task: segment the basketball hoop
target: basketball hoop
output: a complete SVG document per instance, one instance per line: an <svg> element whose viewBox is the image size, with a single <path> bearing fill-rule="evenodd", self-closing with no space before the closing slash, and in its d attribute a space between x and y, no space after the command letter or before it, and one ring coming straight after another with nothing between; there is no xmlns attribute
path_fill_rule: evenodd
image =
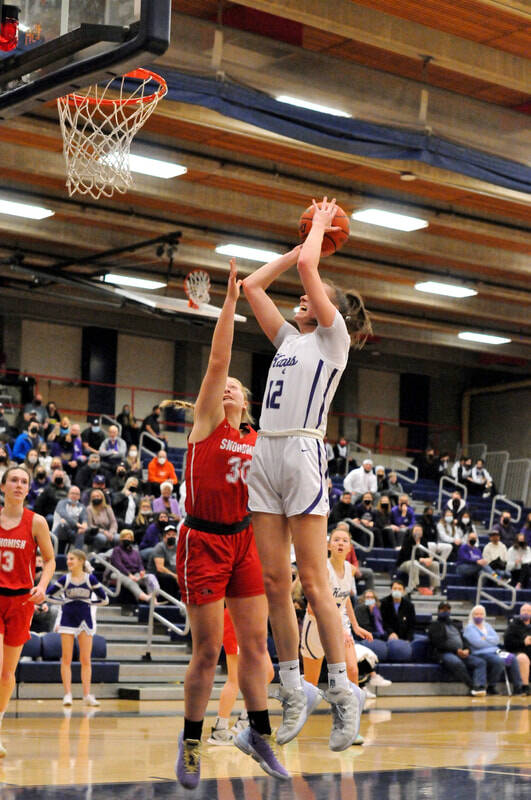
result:
<svg viewBox="0 0 531 800"><path fill-rule="evenodd" d="M210 300L210 296L209 292L210 286L210 279L208 273L202 270L192 270L186 277L184 281L184 288L189 300L189 306L196 309L204 304L208 304Z"/></svg>
<svg viewBox="0 0 531 800"><path fill-rule="evenodd" d="M103 86L95 85L89 87L82 93L74 93L58 98L57 102L64 145L63 149L67 171L67 186L70 197L76 192L90 195L97 200L100 196L111 197L115 190L124 194L133 184L129 162L131 142L134 136L143 125L167 92L167 85L164 79L155 73L144 69L137 69L122 76L118 89L114 78ZM135 81L139 84L132 90L126 86L126 81ZM120 96L116 99L108 96L117 90ZM158 89L153 91L152 84L158 84Z"/></svg>

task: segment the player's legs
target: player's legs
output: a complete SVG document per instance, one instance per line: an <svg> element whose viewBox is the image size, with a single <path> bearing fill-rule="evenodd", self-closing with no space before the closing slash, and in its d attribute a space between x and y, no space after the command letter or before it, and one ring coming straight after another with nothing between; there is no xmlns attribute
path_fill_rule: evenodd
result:
<svg viewBox="0 0 531 800"><path fill-rule="evenodd" d="M323 658L315 659L305 656L303 656L304 674L304 679L315 686L318 686L319 678L323 662Z"/></svg>
<svg viewBox="0 0 531 800"><path fill-rule="evenodd" d="M347 676L349 681L357 685L359 682L359 673L354 641L351 636L347 636L344 641L345 645L345 656L347 671Z"/></svg>
<svg viewBox="0 0 531 800"><path fill-rule="evenodd" d="M83 691L83 695L85 699L91 696L90 692L92 671L91 666L91 656L93 641L93 636L88 634L84 631L81 631L78 636L78 641L80 657L81 671L81 678Z"/></svg>
<svg viewBox="0 0 531 800"><path fill-rule="evenodd" d="M239 691L238 674L238 655L232 654L226 655L227 673L227 679L220 694L218 710L218 716L223 719L229 719Z"/></svg>
<svg viewBox="0 0 531 800"><path fill-rule="evenodd" d="M201 605L187 605L187 611L190 622L192 638L192 657L186 672L184 684L185 694L185 720L202 723L211 692L222 643L223 633L223 615L224 603L223 598L214 602Z"/></svg>
<svg viewBox="0 0 531 800"><path fill-rule="evenodd" d="M0 669L0 731L1 729L4 714L7 707L15 686L15 672L23 646L9 646L4 643L4 636L0 634L0 656L1 660ZM0 758L5 756L7 752L0 740Z"/></svg>
<svg viewBox="0 0 531 800"><path fill-rule="evenodd" d="M238 675L239 684L243 694L248 712L253 710L260 711L267 710L267 688L270 665L267 648L267 616L268 608L266 598L264 594L248 597L227 597L226 601L233 621L239 646Z"/></svg>
<svg viewBox="0 0 531 800"><path fill-rule="evenodd" d="M298 660L299 638L299 631L294 607L291 597L291 589L292 583L290 557L291 542L289 529L286 518L280 515L260 512L253 512L253 528L262 568L264 583L269 609L269 617L278 656L280 662Z"/></svg>
<svg viewBox="0 0 531 800"><path fill-rule="evenodd" d="M61 633L61 645L62 649L61 658L61 664L60 668L65 697L70 696L71 698L71 666L73 654L74 642L74 634Z"/></svg>

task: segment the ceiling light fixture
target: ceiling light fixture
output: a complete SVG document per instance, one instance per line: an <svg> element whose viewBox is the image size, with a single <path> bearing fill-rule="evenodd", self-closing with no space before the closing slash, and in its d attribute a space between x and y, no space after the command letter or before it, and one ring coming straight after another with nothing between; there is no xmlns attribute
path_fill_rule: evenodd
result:
<svg viewBox="0 0 531 800"><path fill-rule="evenodd" d="M458 333L458 338L463 340L481 343L497 345L509 343L512 342L510 338L475 332L466 331Z"/></svg>
<svg viewBox="0 0 531 800"><path fill-rule="evenodd" d="M143 289L157 289L165 287L166 283L158 281L134 277L120 275L111 273L107 273L99 279L104 282L120 286L125 286Z"/></svg>
<svg viewBox="0 0 531 800"><path fill-rule="evenodd" d="M358 221L402 231L408 232L428 227L429 223L425 220L416 217L380 210L382 209L369 208L352 213L352 219Z"/></svg>
<svg viewBox="0 0 531 800"><path fill-rule="evenodd" d="M218 246L215 249L218 254L239 258L264 262L265 263L279 257L280 253L261 249L248 247L236 244L227 244Z"/></svg>
<svg viewBox="0 0 531 800"><path fill-rule="evenodd" d="M188 170L185 166L171 162L130 154L129 159L129 165L131 172L147 175L164 179L169 179L186 174Z"/></svg>
<svg viewBox="0 0 531 800"><path fill-rule="evenodd" d="M417 282L414 288L418 291L457 298L461 298L473 296L479 293L475 290L463 286L435 281L430 281Z"/></svg>
<svg viewBox="0 0 531 800"><path fill-rule="evenodd" d="M340 117L351 118L352 115L339 109L318 104L287 95L280 95L275 97L278 102L285 103L321 113L324 113Z"/></svg>
<svg viewBox="0 0 531 800"><path fill-rule="evenodd" d="M39 206L0 199L0 213L24 218L28 219L41 220L54 215L54 211Z"/></svg>

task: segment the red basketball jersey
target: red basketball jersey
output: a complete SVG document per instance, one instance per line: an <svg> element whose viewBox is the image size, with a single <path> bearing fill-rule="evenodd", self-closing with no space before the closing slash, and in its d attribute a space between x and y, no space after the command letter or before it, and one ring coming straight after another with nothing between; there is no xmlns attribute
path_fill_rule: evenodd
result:
<svg viewBox="0 0 531 800"><path fill-rule="evenodd" d="M248 512L247 476L257 436L253 429L243 436L225 420L207 438L199 442L188 444L186 471L186 499L185 506L187 513L196 517L217 523L230 524L242 520Z"/></svg>
<svg viewBox="0 0 531 800"><path fill-rule="evenodd" d="M0 587L12 589L32 588L34 584L35 564L37 545L32 533L32 528L34 512L25 508L19 524L14 528L7 530L0 526Z"/></svg>

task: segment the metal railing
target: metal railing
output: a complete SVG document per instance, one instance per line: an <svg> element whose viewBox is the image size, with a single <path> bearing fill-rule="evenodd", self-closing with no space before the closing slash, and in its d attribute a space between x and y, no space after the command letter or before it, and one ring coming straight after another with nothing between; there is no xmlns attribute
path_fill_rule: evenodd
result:
<svg viewBox="0 0 531 800"><path fill-rule="evenodd" d="M450 497L453 491L461 490L462 498L466 503L468 492L467 487L449 476L443 476L439 482L439 488L437 508L438 513L441 513L443 497ZM451 491L444 488L445 484L451 484L452 488Z"/></svg>
<svg viewBox="0 0 531 800"><path fill-rule="evenodd" d="M407 470L412 470L414 473L414 477L412 478L400 471L394 467L392 471L396 472L397 476L408 482L413 484L417 483L419 473L418 469L415 465L411 464L404 459L396 458L394 460L395 463L403 464Z"/></svg>
<svg viewBox="0 0 531 800"><path fill-rule="evenodd" d="M516 588L497 576L482 571L479 576L478 580L475 605L479 605L482 598L484 598L491 602L508 611L512 610L516 604ZM510 605L496 597L483 588L483 584L488 580L510 591L512 596L512 601Z"/></svg>
<svg viewBox="0 0 531 800"><path fill-rule="evenodd" d="M115 418L110 415L102 413L100 416L101 423L108 428L112 425L116 426L118 430L118 435L121 436L122 430L122 426Z"/></svg>
<svg viewBox="0 0 531 800"><path fill-rule="evenodd" d="M347 446L347 454L345 468L345 477L349 471L349 465L350 461L354 458L355 460L356 454L362 453L366 456L371 456L373 451L369 448L356 442L349 442Z"/></svg>
<svg viewBox="0 0 531 800"><path fill-rule="evenodd" d="M507 462L506 476L503 491L508 496L527 505L529 498L529 488L531 473L531 459L514 459Z"/></svg>
<svg viewBox="0 0 531 800"><path fill-rule="evenodd" d="M146 451L153 456L157 455L157 454L161 449L165 449L166 444L163 440L156 437L146 431L141 433L139 440L139 452L141 457L142 450ZM155 443L159 443L157 449L153 449L155 445Z"/></svg>
<svg viewBox="0 0 531 800"><path fill-rule="evenodd" d="M351 525L356 529L364 533L369 539L369 545L364 545L356 540L354 545L365 552L369 552L373 549L374 545L374 533L371 529L366 527L361 524L350 518L345 518L342 522L346 522Z"/></svg>
<svg viewBox="0 0 531 800"><path fill-rule="evenodd" d="M427 557L442 564L442 569L439 569L439 578L441 583L445 579L447 570L447 560L437 554L432 552L422 544L415 544L411 551L409 573L408 588L413 587L412 574L414 569L416 569L433 578L434 574L431 570L421 563L419 559L416 559L416 554L418 550L423 551Z"/></svg>
<svg viewBox="0 0 531 800"><path fill-rule="evenodd" d="M510 454L508 451L487 451L485 458L485 465L493 480L495 486L500 493L505 492L504 488L506 476L507 464L509 460Z"/></svg>
<svg viewBox="0 0 531 800"><path fill-rule="evenodd" d="M461 444L458 445L456 449L456 460L458 460L462 454L466 455L471 458L474 463L480 458L484 460L487 452L487 443L477 443L475 444L469 444L467 448L463 448Z"/></svg>
<svg viewBox="0 0 531 800"><path fill-rule="evenodd" d="M516 509L516 515L514 518L511 513L511 519L514 523L518 523L521 517L522 511L521 507L516 503L510 500L504 495L497 494L493 499L489 521L489 530L491 529L494 521L495 515L500 515L504 511L508 509L504 508L499 508L500 505L509 506L513 509Z"/></svg>
<svg viewBox="0 0 531 800"><path fill-rule="evenodd" d="M152 661L152 653L154 629L154 622L158 621L167 629L183 637L187 635L190 629L190 624L185 605L178 599L159 587L151 592L146 639L146 651L144 659L148 661ZM88 557L90 561L95 561L102 564L108 571L108 577L116 581L114 589L102 583L105 593L114 598L118 597L122 588L128 588L123 579L125 576L109 561L99 553L91 553ZM157 612L155 602L158 597L162 597L170 602L172 606L176 607L184 618L184 626L175 624Z"/></svg>

